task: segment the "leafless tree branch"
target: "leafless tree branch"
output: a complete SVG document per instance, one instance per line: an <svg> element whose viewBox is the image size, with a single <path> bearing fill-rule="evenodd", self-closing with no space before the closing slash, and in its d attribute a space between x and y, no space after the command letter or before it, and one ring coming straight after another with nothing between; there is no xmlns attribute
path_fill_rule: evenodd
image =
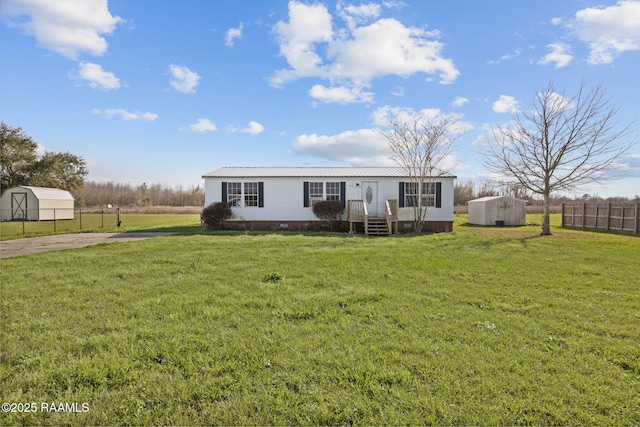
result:
<svg viewBox="0 0 640 427"><path fill-rule="evenodd" d="M532 192L543 196L545 200L545 216L542 234L550 234L548 211L549 196L554 192L571 190L586 183L608 179L604 172L615 172L614 165L637 141L625 139L629 134L631 124L623 125L616 119L620 108L612 106L601 84L588 91L582 83L575 97L567 98L564 91L557 91L551 82L534 96L531 111L515 115L512 126L493 129L489 137L490 143L485 152L483 163L492 172L504 177L506 182L516 182Z"/></svg>
<svg viewBox="0 0 640 427"><path fill-rule="evenodd" d="M436 177L449 175L455 167L455 163L452 158L453 146L460 134L456 129L456 122L455 118L442 115L432 118L411 118L401 114L398 118L389 121L388 130L381 132L388 142L388 157L407 171L411 182L417 186L417 193L413 201L415 229L420 230L426 217L427 207L422 205L422 190L426 184L433 182Z"/></svg>

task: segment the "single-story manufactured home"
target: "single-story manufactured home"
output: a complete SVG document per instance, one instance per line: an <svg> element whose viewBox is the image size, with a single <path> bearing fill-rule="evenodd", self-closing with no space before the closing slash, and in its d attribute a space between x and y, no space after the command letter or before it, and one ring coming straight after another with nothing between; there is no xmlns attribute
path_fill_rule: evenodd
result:
<svg viewBox="0 0 640 427"><path fill-rule="evenodd" d="M20 186L8 189L0 196L0 220L23 220L34 221L47 220L74 219L74 198L68 191L59 189L28 186Z"/></svg>
<svg viewBox="0 0 640 427"><path fill-rule="evenodd" d="M469 223L479 225L500 225L515 226L526 225L526 205L528 201L506 196L490 196L469 201L468 205Z"/></svg>
<svg viewBox="0 0 640 427"><path fill-rule="evenodd" d="M285 229L302 230L319 228L320 220L313 214L312 207L317 201L332 200L341 201L346 208L341 219L351 227L361 223L366 234L389 234L393 231L411 231L414 221L414 210L413 205L421 192L423 205L428 206L423 231L453 231L453 197L455 176L448 175L429 178L421 190L411 181L405 169L398 167L223 167L203 175L205 182L205 206L218 202L228 202L232 208L233 216L230 222L234 227L254 230L267 229Z"/></svg>

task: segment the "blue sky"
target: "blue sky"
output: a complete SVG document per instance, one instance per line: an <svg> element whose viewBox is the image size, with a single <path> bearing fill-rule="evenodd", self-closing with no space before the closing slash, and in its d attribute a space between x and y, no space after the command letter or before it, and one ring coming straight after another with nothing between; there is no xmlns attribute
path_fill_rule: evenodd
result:
<svg viewBox="0 0 640 427"><path fill-rule="evenodd" d="M602 83L613 104L621 106L617 117L623 122L636 121L630 137L637 137L640 106L640 87L637 76L640 62L640 1L589 0L393 1L235 1L77 0L1 0L0 5L0 119L32 136L44 149L74 153L87 159L90 180L138 184L199 185L203 174L222 166L364 166L389 164L378 129L399 113L455 115L465 133L457 140L455 157L459 182L489 177L479 161L480 141L489 128L510 122L513 112L527 110L536 91L551 81L572 96L582 81L589 87ZM640 145L636 145L618 166L622 178L602 186L592 184L575 192L632 197L640 193Z"/></svg>

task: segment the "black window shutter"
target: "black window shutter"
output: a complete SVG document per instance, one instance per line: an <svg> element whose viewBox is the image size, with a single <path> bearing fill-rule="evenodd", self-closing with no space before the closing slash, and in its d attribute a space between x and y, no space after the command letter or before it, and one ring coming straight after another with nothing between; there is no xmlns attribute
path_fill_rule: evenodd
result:
<svg viewBox="0 0 640 427"><path fill-rule="evenodd" d="M304 205L302 206L306 207L309 207L309 182L303 182L303 187Z"/></svg>
<svg viewBox="0 0 640 427"><path fill-rule="evenodd" d="M263 208L264 206L264 182L258 182L258 207Z"/></svg>
<svg viewBox="0 0 640 427"><path fill-rule="evenodd" d="M435 207L437 208L441 208L442 206L441 195L442 197L442 187L441 182L436 182L435 184L436 188L435 201Z"/></svg>
<svg viewBox="0 0 640 427"><path fill-rule="evenodd" d="M226 202L228 201L227 190L227 182L222 182L222 202Z"/></svg>
<svg viewBox="0 0 640 427"><path fill-rule="evenodd" d="M405 183L403 182L399 182L399 195L398 206L402 208L404 207L405 201Z"/></svg>
<svg viewBox="0 0 640 427"><path fill-rule="evenodd" d="M340 200L344 209L346 206L346 182L340 182Z"/></svg>

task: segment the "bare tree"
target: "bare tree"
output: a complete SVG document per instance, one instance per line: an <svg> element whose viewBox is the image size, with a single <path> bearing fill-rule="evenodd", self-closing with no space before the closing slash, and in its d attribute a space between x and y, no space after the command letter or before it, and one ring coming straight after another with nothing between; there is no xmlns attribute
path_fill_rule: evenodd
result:
<svg viewBox="0 0 640 427"><path fill-rule="evenodd" d="M388 142L389 158L406 170L410 179L409 190L409 199L414 210L414 229L420 231L425 220L428 206L434 204L431 195L434 191L436 177L447 176L455 166L451 160L453 149L453 144L460 134L456 129L457 122L452 116L438 115L434 117L427 117L423 116L410 118L405 115L401 115L397 118L389 121L388 130L381 132Z"/></svg>
<svg viewBox="0 0 640 427"><path fill-rule="evenodd" d="M570 191L583 184L607 179L605 172L614 170L616 162L624 155L634 142L622 142L631 125L621 126L616 118L619 108L611 106L602 86L598 85L593 90L586 90L582 83L576 95L570 98L565 97L564 91L558 92L551 81L545 88L534 96L532 111L516 114L512 125L493 129L483 162L488 169L504 177L506 183L518 183L533 193L544 197L544 217L541 234L550 235L549 215L551 194L558 191Z"/></svg>
<svg viewBox="0 0 640 427"><path fill-rule="evenodd" d="M475 195L474 189L474 185L472 181L468 181L464 184L456 184L454 187L454 206L465 206L470 200L474 199Z"/></svg>
<svg viewBox="0 0 640 427"><path fill-rule="evenodd" d="M506 183L500 191L502 195L503 195L525 200L530 199L530 194L528 189L521 184L513 182L515 183Z"/></svg>
<svg viewBox="0 0 640 427"><path fill-rule="evenodd" d="M480 198L487 197L496 196L499 194L496 188L496 182L491 179L485 179L480 186L476 197Z"/></svg>

